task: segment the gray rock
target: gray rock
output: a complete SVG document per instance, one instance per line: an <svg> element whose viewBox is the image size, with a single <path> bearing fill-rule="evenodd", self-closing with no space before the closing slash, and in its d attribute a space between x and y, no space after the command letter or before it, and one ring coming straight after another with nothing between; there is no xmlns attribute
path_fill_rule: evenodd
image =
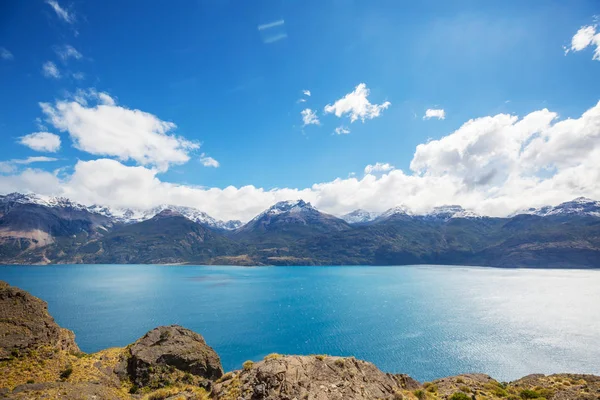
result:
<svg viewBox="0 0 600 400"><path fill-rule="evenodd" d="M76 352L80 351L74 340L74 332L60 327L49 314L47 308L47 303L21 289L11 286L4 281L0 281L0 360L9 358L13 355L18 355L41 346L49 346L68 351Z"/></svg>
<svg viewBox="0 0 600 400"><path fill-rule="evenodd" d="M421 387L419 383L406 375L385 374L370 363L352 358L321 356L275 356L254 364L250 367L232 374L214 386L213 393L217 398L263 399L267 400L292 399L338 400L347 399L393 399L402 390L410 390Z"/></svg>
<svg viewBox="0 0 600 400"><path fill-rule="evenodd" d="M192 331L176 325L155 328L129 346L129 357L117 367L116 371L122 378L125 374L138 388L147 386L158 387L162 386L161 380L166 379L167 375L177 370L210 380L218 379L224 374L219 357L215 351L207 344L202 336Z"/></svg>

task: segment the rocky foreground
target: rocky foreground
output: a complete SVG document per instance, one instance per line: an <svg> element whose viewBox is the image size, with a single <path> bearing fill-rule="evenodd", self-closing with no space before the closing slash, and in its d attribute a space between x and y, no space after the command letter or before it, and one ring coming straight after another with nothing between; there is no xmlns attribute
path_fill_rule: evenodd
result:
<svg viewBox="0 0 600 400"><path fill-rule="evenodd" d="M385 373L370 363L352 358L321 355L305 356L287 356L272 354L257 362L247 361L240 370L224 373L219 357L199 334L179 326L156 327L134 343L122 348L107 349L93 354L82 353L75 342L73 333L57 325L47 311L47 303L0 280L0 397L15 399L213 399L250 400L267 399L312 400L339 399L440 399L461 400L484 399L600 399L600 377L591 375L558 374L549 376L531 375L510 383L501 383L484 374L468 374L440 379L422 384L406 375Z"/></svg>

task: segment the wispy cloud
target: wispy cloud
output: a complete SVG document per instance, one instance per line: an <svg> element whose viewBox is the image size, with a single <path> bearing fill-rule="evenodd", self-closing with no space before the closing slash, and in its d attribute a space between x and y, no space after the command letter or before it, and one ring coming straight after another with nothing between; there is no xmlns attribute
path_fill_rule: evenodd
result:
<svg viewBox="0 0 600 400"><path fill-rule="evenodd" d="M303 90L303 94L306 96L310 96L309 97L311 96L311 91L309 90Z"/></svg>
<svg viewBox="0 0 600 400"><path fill-rule="evenodd" d="M60 72L56 65L52 61L48 61L43 64L42 68L42 72L45 77L57 79L61 77Z"/></svg>
<svg viewBox="0 0 600 400"><path fill-rule="evenodd" d="M13 60L14 58L13 54L7 49L3 47L0 47L0 58L2 58L4 60Z"/></svg>
<svg viewBox="0 0 600 400"><path fill-rule="evenodd" d="M334 133L338 135L345 134L349 134L350 132L350 130L346 127L342 125L343 126L336 127L334 131Z"/></svg>
<svg viewBox="0 0 600 400"><path fill-rule="evenodd" d="M209 167L217 168L221 165L220 164L217 160L209 156L208 156L204 153L202 153L200 157L200 161L204 167Z"/></svg>
<svg viewBox="0 0 600 400"><path fill-rule="evenodd" d="M269 44L274 43L287 38L287 34L285 30L285 21L282 19L278 20L259 25L258 26L258 30L260 33L264 43Z"/></svg>
<svg viewBox="0 0 600 400"><path fill-rule="evenodd" d="M258 28L259 31L261 31L277 27L282 26L284 25L285 21L282 19L268 23L259 25Z"/></svg>
<svg viewBox="0 0 600 400"><path fill-rule="evenodd" d="M61 7L59 3L55 0L46 0L46 3L52 7L52 8L56 13L59 18L66 22L71 24L75 22L75 15L72 13Z"/></svg>
<svg viewBox="0 0 600 400"><path fill-rule="evenodd" d="M276 42L284 39L287 38L287 34L286 33L283 33L268 37L264 39L264 42L268 44Z"/></svg>
<svg viewBox="0 0 600 400"><path fill-rule="evenodd" d="M303 121L303 126L312 125L320 125L320 122L315 112L309 108L307 108L303 110L302 109L301 113Z"/></svg>
<svg viewBox="0 0 600 400"><path fill-rule="evenodd" d="M0 161L0 173L11 173L16 171L19 165L27 165L32 163L43 162L51 162L59 160L51 157L39 156L33 156L26 159L14 159L6 161Z"/></svg>
<svg viewBox="0 0 600 400"><path fill-rule="evenodd" d="M78 60L84 57L83 56L83 55L71 45L64 45L62 46L56 46L53 48L58 57L64 62L71 58Z"/></svg>
<svg viewBox="0 0 600 400"><path fill-rule="evenodd" d="M440 120L444 120L445 118L445 110L443 109L427 109L423 118L425 120L436 118Z"/></svg>

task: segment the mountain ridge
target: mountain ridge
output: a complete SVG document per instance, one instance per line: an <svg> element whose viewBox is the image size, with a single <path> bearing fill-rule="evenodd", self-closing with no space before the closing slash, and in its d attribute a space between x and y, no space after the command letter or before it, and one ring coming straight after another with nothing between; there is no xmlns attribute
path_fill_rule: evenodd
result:
<svg viewBox="0 0 600 400"><path fill-rule="evenodd" d="M406 206L395 207L366 222L349 223L341 218L322 212L303 200L284 201L275 204L242 226L229 230L207 223L205 218L192 219L195 214L203 217L205 213L190 214L189 207L158 207L151 217L137 222L123 223L105 213L98 213L99 206L85 207L64 198L38 201L34 196L12 194L0 197L0 263L33 264L76 263L160 263L244 265L371 265L440 264L548 268L596 268L600 266L600 202L580 198L555 206L503 218L480 216L455 205L440 207L425 215L414 214Z"/></svg>

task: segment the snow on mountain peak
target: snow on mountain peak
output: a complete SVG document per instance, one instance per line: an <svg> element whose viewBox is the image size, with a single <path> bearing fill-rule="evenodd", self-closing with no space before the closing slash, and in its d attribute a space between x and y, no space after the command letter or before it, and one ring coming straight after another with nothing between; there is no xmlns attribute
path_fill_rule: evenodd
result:
<svg viewBox="0 0 600 400"><path fill-rule="evenodd" d="M530 214L544 217L551 216L569 215L590 216L600 217L600 201L596 201L585 197L579 197L571 201L564 202L556 206L547 206L536 208L531 208L516 214Z"/></svg>
<svg viewBox="0 0 600 400"><path fill-rule="evenodd" d="M379 213L374 212L370 212L362 209L358 209L351 212L341 216L340 218L351 224L372 222L372 221L379 216Z"/></svg>
<svg viewBox="0 0 600 400"><path fill-rule="evenodd" d="M306 210L316 210L311 204L304 201L305 200L294 200L282 201L275 204L268 209L263 214L271 215L275 215L280 214L286 212L300 212Z"/></svg>

